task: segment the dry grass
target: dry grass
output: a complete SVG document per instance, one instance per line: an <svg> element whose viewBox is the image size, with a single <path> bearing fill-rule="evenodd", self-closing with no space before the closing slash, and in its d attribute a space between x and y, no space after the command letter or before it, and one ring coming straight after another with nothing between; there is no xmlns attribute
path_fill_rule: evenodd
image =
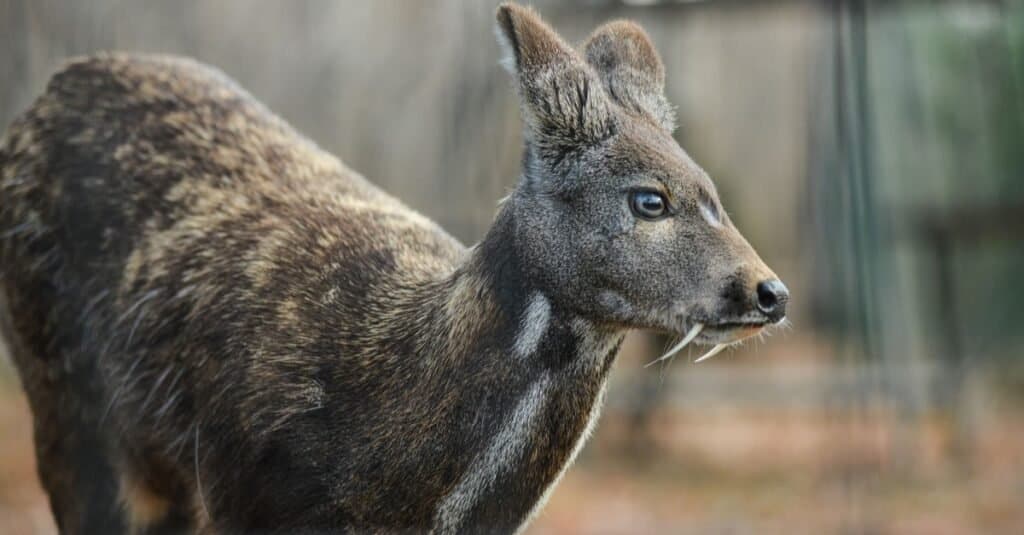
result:
<svg viewBox="0 0 1024 535"><path fill-rule="evenodd" d="M931 416L910 428L895 427L885 411L843 415L811 410L730 409L713 411L665 410L655 413L643 429L632 428L622 411L609 410L579 464L571 470L530 532L537 533L723 533L734 534L855 533L922 535L1024 533L1024 418L1010 410L988 420L965 462L954 462L946 422ZM36 478L31 447L31 428L26 401L15 389L0 390L0 531L13 534L54 533L54 527Z"/></svg>
<svg viewBox="0 0 1024 535"><path fill-rule="evenodd" d="M914 447L900 456L884 413L846 419L807 411L784 414L751 411L719 413L661 413L652 422L650 450L641 456L624 454L635 438L614 414L608 415L582 463L571 471L533 531L540 533L844 533L919 534L1024 533L1024 420L1007 416L980 436L967 463L953 462L946 425L940 418L928 418L909 432Z"/></svg>
<svg viewBox="0 0 1024 535"><path fill-rule="evenodd" d="M27 401L17 388L6 381L0 383L0 532L12 535L30 535L55 533L56 529L46 499L38 482L32 443L32 425Z"/></svg>

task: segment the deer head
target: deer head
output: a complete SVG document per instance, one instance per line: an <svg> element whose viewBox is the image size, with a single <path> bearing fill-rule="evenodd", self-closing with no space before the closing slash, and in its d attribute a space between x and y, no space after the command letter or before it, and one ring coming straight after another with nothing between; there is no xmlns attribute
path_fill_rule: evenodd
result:
<svg viewBox="0 0 1024 535"><path fill-rule="evenodd" d="M520 98L525 146L521 179L507 203L515 224L516 248L531 279L554 304L596 322L623 328L646 328L677 334L704 344L729 344L784 319L788 291L739 232L722 207L712 180L673 139L674 114L664 95L665 68L648 35L636 24L619 20L597 28L579 51L566 44L533 10L506 3L497 12L497 34L507 56L504 61Z"/></svg>

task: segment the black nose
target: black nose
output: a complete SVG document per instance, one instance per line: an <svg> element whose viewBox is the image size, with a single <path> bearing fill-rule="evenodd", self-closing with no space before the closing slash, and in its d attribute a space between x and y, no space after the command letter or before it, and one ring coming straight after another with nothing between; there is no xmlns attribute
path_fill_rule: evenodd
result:
<svg viewBox="0 0 1024 535"><path fill-rule="evenodd" d="M789 292L785 285L779 280L775 279L760 282L757 286L757 295L758 309L769 317L772 322L780 321L785 316L786 304L789 298Z"/></svg>

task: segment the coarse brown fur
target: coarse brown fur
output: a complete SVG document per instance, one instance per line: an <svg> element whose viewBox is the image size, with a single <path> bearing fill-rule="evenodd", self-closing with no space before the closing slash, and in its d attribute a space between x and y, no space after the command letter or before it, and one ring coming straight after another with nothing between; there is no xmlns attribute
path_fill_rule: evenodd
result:
<svg viewBox="0 0 1024 535"><path fill-rule="evenodd" d="M107 53L73 60L52 77L43 96L9 127L0 145L0 320L33 410L40 475L63 533L103 532L512 531L523 525L569 463L594 419L607 374L626 329L649 328L681 334L697 322L707 325L698 342L719 344L778 319L757 311L755 285L773 276L724 215L710 180L672 140L672 110L663 97L664 69L644 31L628 21L605 24L577 53L529 9L507 4L498 10L498 30L522 104L526 145L522 178L481 243L469 249L302 137L218 71L183 58ZM630 192L639 187L662 192L673 211L660 221L644 221L630 211Z"/></svg>

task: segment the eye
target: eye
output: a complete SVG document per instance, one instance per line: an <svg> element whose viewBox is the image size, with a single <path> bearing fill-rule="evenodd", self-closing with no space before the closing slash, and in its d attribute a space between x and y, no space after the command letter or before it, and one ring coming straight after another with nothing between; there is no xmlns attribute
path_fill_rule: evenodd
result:
<svg viewBox="0 0 1024 535"><path fill-rule="evenodd" d="M668 202L662 194L652 191L641 190L630 192L630 206L635 216L648 220L656 220L665 217L668 213Z"/></svg>

